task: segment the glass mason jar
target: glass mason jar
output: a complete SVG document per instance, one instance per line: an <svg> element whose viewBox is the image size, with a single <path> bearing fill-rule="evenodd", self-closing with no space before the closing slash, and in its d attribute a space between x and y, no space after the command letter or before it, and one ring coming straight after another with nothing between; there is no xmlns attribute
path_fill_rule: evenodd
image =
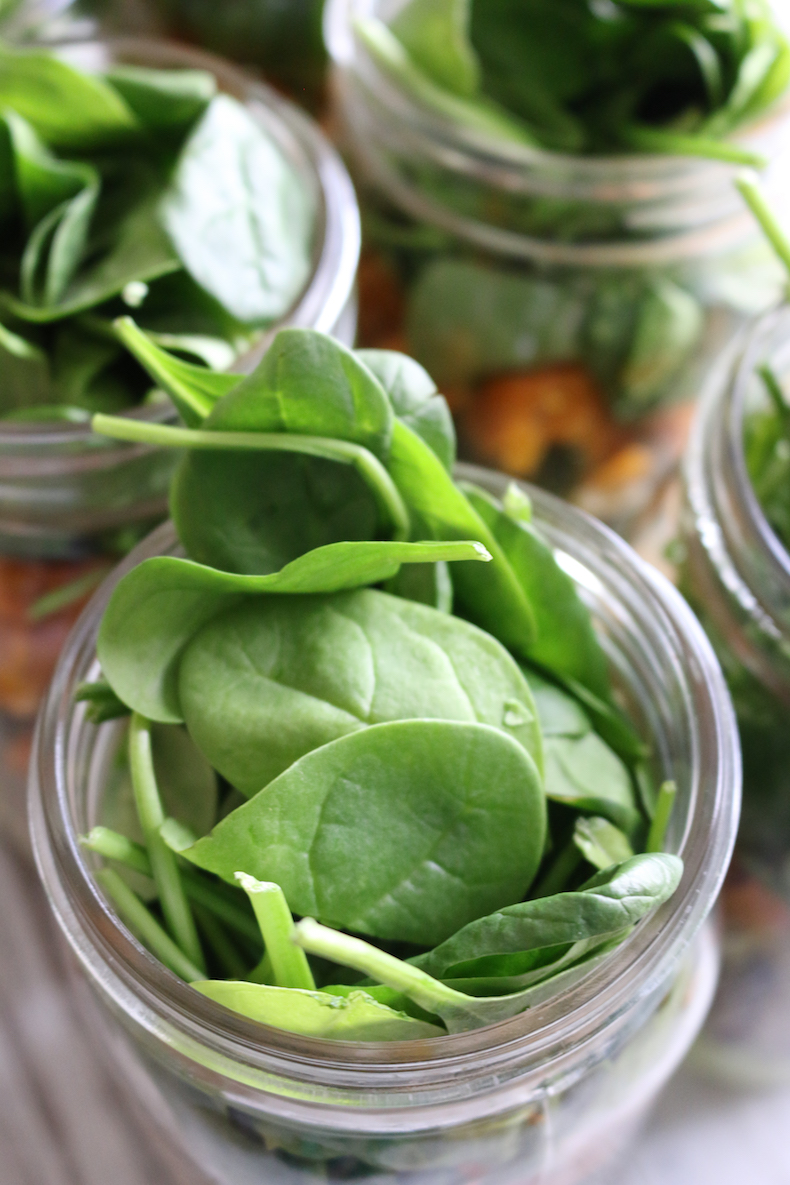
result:
<svg viewBox="0 0 790 1185"><path fill-rule="evenodd" d="M173 452L99 438L85 424L0 421L0 770L0 831L25 836L23 794L31 725L60 648L76 616L78 601L38 619L37 606L48 607L41 599L68 585L77 591L106 574L113 560L166 515L167 493L176 458ZM159 68L197 68L212 71L221 89L241 100L268 131L315 197L316 221L313 271L295 306L232 367L242 372L255 368L276 331L286 325L304 326L331 333L351 345L356 329L355 279L360 245L359 214L353 187L341 160L316 125L295 106L232 65L209 54L154 40L120 38L103 41L61 43L57 51L82 69L100 69L115 61ZM125 413L135 418L165 422L176 416L169 402L148 404Z"/></svg>
<svg viewBox="0 0 790 1185"><path fill-rule="evenodd" d="M697 393L700 377L742 320L775 302L783 279L732 184L737 166L700 158L659 155L571 156L490 138L424 106L377 61L353 26L357 18L390 18L398 0L328 0L324 28L333 63L333 92L346 148L362 186L363 222L376 256L363 260L361 334L371 346L392 339L404 326L409 351L422 362L452 400L464 454L575 497L586 508L625 532L682 455L688 419L682 405ZM770 161L765 180L768 192L786 193L790 168L790 95L782 105L738 135L738 143Z"/></svg>
<svg viewBox="0 0 790 1185"><path fill-rule="evenodd" d="M30 772L30 819L37 863L87 1004L92 1032L100 1031L110 1060L164 1130L165 1139L188 1178L230 1185L372 1175L378 1185L538 1185L571 1185L611 1159L632 1132L655 1095L689 1048L708 1008L716 976L716 943L703 925L720 888L737 826L741 772L737 736L726 688L709 642L679 593L606 528L551 495L532 489L535 520L592 609L622 703L651 746L656 775L676 778L679 790L667 845L685 859L685 873L677 893L603 962L555 998L504 1024L421 1043L351 1044L308 1039L257 1025L218 1007L167 972L119 922L93 880L94 858L81 849L77 837L101 818L103 794L124 729L122 722L94 727L72 695L79 681L96 675L95 640L104 605L119 574L147 556L177 551L173 528L166 523L141 544L94 597L68 640L40 715ZM492 472L462 465L461 474L502 495L507 479Z"/></svg>
<svg viewBox="0 0 790 1185"><path fill-rule="evenodd" d="M790 1081L790 804L790 556L768 523L750 482L744 451L744 419L764 393L755 369L767 361L785 383L790 375L790 308L782 305L742 332L713 370L696 417L686 458L682 580L722 663L737 714L744 762L744 798L736 861L725 898L725 916L729 917L724 980L705 1046L706 1057L721 1072L760 1082Z"/></svg>

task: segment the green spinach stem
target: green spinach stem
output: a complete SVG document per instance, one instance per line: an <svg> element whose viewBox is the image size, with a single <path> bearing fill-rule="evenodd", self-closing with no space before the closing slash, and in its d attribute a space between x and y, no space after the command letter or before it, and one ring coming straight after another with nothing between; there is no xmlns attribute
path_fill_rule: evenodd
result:
<svg viewBox="0 0 790 1185"><path fill-rule="evenodd" d="M168 929L186 957L196 966L203 967L203 956L194 920L182 883L175 856L162 839L159 830L165 818L154 771L151 743L150 721L136 712L131 717L129 732L129 755L131 776L137 810L151 864L152 875L157 887L161 907Z"/></svg>
<svg viewBox="0 0 790 1185"><path fill-rule="evenodd" d="M114 870L105 867L96 873L97 879L113 902L121 918L152 953L173 972L188 982L204 979L205 972L193 964L159 924L141 901Z"/></svg>
<svg viewBox="0 0 790 1185"><path fill-rule="evenodd" d="M756 179L750 173L743 173L736 180L736 185L765 234L775 253L785 268L790 279L790 242L784 233L766 200Z"/></svg>
<svg viewBox="0 0 790 1185"><path fill-rule="evenodd" d="M421 1007L434 1013L443 1006L466 1007L472 1002L469 997L447 986L411 964L404 962L360 939L324 926L311 918L304 918L294 927L294 941L310 953L326 958L340 965L356 969L375 981L407 995Z"/></svg>
<svg viewBox="0 0 790 1185"><path fill-rule="evenodd" d="M272 882L262 882L242 872L236 872L236 879L248 895L257 919L267 952L270 958L276 986L314 990L316 986L305 952L294 943L294 922L284 894L280 886Z"/></svg>
<svg viewBox="0 0 790 1185"><path fill-rule="evenodd" d="M98 414L92 418L92 427L97 434L116 439L162 447L215 450L261 451L287 451L353 465L366 482L392 525L394 540L408 541L411 529L408 509L397 487L381 462L367 448L351 442L329 438L289 433L237 432L211 431L152 424L121 417Z"/></svg>
<svg viewBox="0 0 790 1185"><path fill-rule="evenodd" d="M572 838L566 846L561 850L536 887L530 894L530 898L539 898L551 896L561 891L582 860L582 853Z"/></svg>
<svg viewBox="0 0 790 1185"><path fill-rule="evenodd" d="M260 932L254 917L228 896L236 891L220 883L213 884L187 866L179 869L186 896L195 904L210 912L233 929L242 937L260 946ZM116 861L144 875L152 877L151 863L147 851L143 846L108 828L97 826L92 829L88 836L82 837L80 841L83 846L105 857Z"/></svg>
<svg viewBox="0 0 790 1185"><path fill-rule="evenodd" d="M230 979L245 979L249 968L222 926L217 918L208 910L200 906L195 906L195 915L199 926L215 958L223 971L223 975Z"/></svg>
<svg viewBox="0 0 790 1185"><path fill-rule="evenodd" d="M660 787L657 800L655 813L649 831L645 847L645 853L658 853L663 851L668 827L676 796L677 790L675 781L666 781Z"/></svg>

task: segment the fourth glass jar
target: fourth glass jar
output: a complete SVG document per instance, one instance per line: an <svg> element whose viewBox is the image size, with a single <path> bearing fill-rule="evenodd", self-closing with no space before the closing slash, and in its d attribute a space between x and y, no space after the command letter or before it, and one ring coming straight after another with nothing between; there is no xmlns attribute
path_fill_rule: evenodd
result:
<svg viewBox="0 0 790 1185"><path fill-rule="evenodd" d="M0 773L4 785L0 801L0 834L27 846L23 794L32 723L58 654L85 596L119 557L167 513L167 494L174 463L173 453L96 437L86 423L6 421L0 422L0 653ZM99 41L62 43L56 50L78 67L98 71L112 64L132 64L149 68L209 70L216 78L219 88L240 100L267 131L315 199L316 218L312 271L293 307L234 367L242 371L254 368L277 330L287 324L320 329L351 345L356 331L355 283L360 243L359 211L351 182L338 155L312 120L290 103L237 67L212 55L164 41L128 37ZM129 415L159 422L175 417L170 402L153 402L129 411ZM67 605L58 608L58 594L65 589ZM68 589L79 593L84 584L83 595L69 598Z"/></svg>
<svg viewBox="0 0 790 1185"><path fill-rule="evenodd" d="M328 0L324 27L333 64L333 93L345 146L362 187L363 223L374 254L362 263L361 288L373 308L363 308L361 330L367 346L404 343L449 395L466 455L567 494L626 533L682 453L688 421L686 408L710 363L746 317L771 306L780 291L781 277L732 184L737 167L714 160L656 155L572 156L494 140L425 107L377 60L355 28L357 18L388 18L397 6L382 0ZM737 136L739 144L767 160L766 189L782 192L790 171L790 98Z"/></svg>

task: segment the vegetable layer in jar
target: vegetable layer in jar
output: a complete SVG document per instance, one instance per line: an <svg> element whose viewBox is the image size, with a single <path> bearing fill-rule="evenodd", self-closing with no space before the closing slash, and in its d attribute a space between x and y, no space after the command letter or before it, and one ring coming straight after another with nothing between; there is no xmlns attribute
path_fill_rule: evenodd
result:
<svg viewBox="0 0 790 1185"><path fill-rule="evenodd" d="M98 723L130 714L125 810L134 803L134 830L121 830L110 816L83 841L112 863L96 874L124 921L164 963L217 1003L292 1032L352 1040L407 1040L467 1030L516 1015L604 958L644 916L670 898L682 873L682 861L661 851L676 789L651 783L646 749L613 699L605 657L575 586L531 523L530 502L514 485L500 502L480 487L453 482L454 438L449 411L428 374L410 358L392 351L352 351L312 331L283 330L250 377L223 376L183 364L128 322L123 336L177 405L188 428L154 426L98 414L95 431L185 451L171 489L171 513L187 557L148 559L121 579L104 614L97 650L104 678L81 689ZM186 798L167 816L172 797L157 769L157 749L192 754ZM147 878L137 895L123 871Z"/></svg>
<svg viewBox="0 0 790 1185"><path fill-rule="evenodd" d="M682 450L689 416L673 405L694 396L707 363L745 315L770 304L780 279L730 189L734 162L770 161L779 179L786 150L788 47L767 6L751 16L699 6L568 3L564 6L447 3L370 8L339 0L328 8L327 29L335 63L335 91L351 154L363 183L370 254L361 274L370 287L362 326L366 345L404 343L451 395L465 453L564 492L575 488L586 506L623 526L639 512Z"/></svg>

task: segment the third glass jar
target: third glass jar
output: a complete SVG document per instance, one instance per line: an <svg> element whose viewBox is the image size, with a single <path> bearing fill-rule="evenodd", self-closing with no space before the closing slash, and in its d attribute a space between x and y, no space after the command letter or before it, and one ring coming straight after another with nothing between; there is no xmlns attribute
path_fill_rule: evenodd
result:
<svg viewBox="0 0 790 1185"><path fill-rule="evenodd" d="M346 149L362 185L363 223L369 248L360 275L363 306L360 330L365 345L403 345L427 367L452 402L465 455L568 494L627 534L683 451L688 423L688 405L710 363L745 318L773 304L782 279L733 186L736 166L709 159L657 155L573 156L495 140L426 108L378 63L354 28L357 18L387 18L396 6L383 0L329 0L324 26L334 66L333 93ZM789 99L737 136L739 145L767 159L766 189L781 191L790 169L790 103Z"/></svg>

